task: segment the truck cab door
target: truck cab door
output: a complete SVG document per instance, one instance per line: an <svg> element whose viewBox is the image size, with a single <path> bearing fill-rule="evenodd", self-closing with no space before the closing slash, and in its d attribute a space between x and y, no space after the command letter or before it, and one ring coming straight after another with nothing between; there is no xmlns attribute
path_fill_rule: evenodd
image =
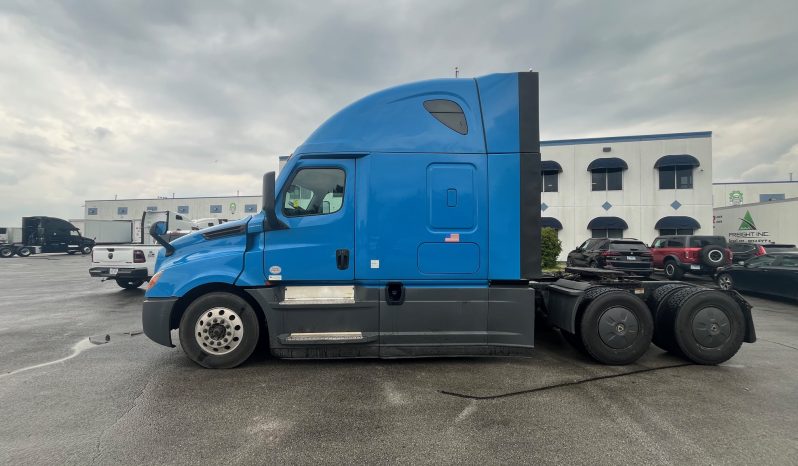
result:
<svg viewBox="0 0 798 466"><path fill-rule="evenodd" d="M351 284L354 279L354 237L355 211L354 207L355 163L353 159L312 159L298 161L283 188L276 198L275 216L289 228L267 232L265 241L264 268L267 280L284 284Z"/></svg>

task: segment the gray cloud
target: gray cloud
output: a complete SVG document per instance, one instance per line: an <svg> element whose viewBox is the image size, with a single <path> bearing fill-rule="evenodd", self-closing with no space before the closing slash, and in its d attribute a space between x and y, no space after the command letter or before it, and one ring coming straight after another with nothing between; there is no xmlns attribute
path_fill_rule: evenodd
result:
<svg viewBox="0 0 798 466"><path fill-rule="evenodd" d="M290 153L313 129L338 108L370 92L403 82L451 75L457 65L465 76L532 68L541 72L541 124L544 139L695 130L714 130L715 180L786 178L788 171L798 172L797 140L794 116L798 110L798 55L793 51L798 35L792 19L798 16L798 5L791 2L588 2L461 2L457 1L323 2L108 2L83 0L47 3L21 2L0 5L0 136L0 200L0 224L17 224L21 215L47 214L80 218L83 199L168 195L211 195L259 192L260 173L276 167L276 155Z"/></svg>

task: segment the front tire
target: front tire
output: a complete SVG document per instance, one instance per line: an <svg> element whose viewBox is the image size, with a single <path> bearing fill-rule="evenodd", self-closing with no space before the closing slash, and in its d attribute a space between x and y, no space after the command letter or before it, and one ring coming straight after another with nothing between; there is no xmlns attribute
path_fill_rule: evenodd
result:
<svg viewBox="0 0 798 466"><path fill-rule="evenodd" d="M734 282L730 274L726 273L721 273L717 278L717 283L720 289L728 291L733 290Z"/></svg>
<svg viewBox="0 0 798 466"><path fill-rule="evenodd" d="M143 284L143 280L136 280L117 278L116 283L121 287L125 289L137 289Z"/></svg>
<svg viewBox="0 0 798 466"><path fill-rule="evenodd" d="M31 255L32 254L32 250L28 247L22 247L17 250L17 254L21 257L27 257Z"/></svg>
<svg viewBox="0 0 798 466"><path fill-rule="evenodd" d="M201 296L193 301L186 309L181 319L179 331L180 342L184 352L192 361L206 368L221 369L232 368L244 363L252 354L258 343L260 332L260 324L257 314L247 301L235 294L224 292L213 292Z"/></svg>
<svg viewBox="0 0 798 466"><path fill-rule="evenodd" d="M86 255L90 254L91 253L93 248L90 246L86 246L88 245L81 247L81 254Z"/></svg>

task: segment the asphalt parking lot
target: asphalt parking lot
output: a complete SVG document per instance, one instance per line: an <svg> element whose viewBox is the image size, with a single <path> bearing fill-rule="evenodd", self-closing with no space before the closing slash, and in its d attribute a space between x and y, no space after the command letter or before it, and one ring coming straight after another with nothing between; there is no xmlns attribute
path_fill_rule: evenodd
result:
<svg viewBox="0 0 798 466"><path fill-rule="evenodd" d="M0 401L0 464L176 463L205 464L338 463L700 463L794 463L798 449L798 305L751 297L759 342L745 345L734 359L718 367L693 366L654 347L636 365L622 367L597 366L568 347L554 330L539 329L537 355L527 359L438 359L387 361L282 361L259 356L238 369L213 371L194 366L179 350L158 346L139 333L142 290L126 291L88 276L89 257L54 255L0 260Z"/></svg>

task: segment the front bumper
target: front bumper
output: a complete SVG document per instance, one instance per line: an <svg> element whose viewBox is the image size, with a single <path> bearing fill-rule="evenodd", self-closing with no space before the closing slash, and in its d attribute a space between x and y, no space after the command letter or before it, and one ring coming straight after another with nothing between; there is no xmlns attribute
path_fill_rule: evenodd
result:
<svg viewBox="0 0 798 466"><path fill-rule="evenodd" d="M105 267L94 267L89 269L90 276L94 277L113 278L149 280L148 269L146 268L127 268ZM116 273L111 273L111 269L116 269Z"/></svg>
<svg viewBox="0 0 798 466"><path fill-rule="evenodd" d="M171 340L171 317L173 308L178 298L148 298L143 303L142 318L143 330L146 336L155 342L168 347L174 347Z"/></svg>

